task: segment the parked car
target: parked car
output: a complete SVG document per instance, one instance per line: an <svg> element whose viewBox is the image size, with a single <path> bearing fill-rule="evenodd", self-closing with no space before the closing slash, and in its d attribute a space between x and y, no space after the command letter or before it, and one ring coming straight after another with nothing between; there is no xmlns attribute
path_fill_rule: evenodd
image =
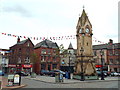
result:
<svg viewBox="0 0 120 90"><path fill-rule="evenodd" d="M19 72L15 72L15 74L19 74L21 76L28 76L29 74L22 71L17 71Z"/></svg>
<svg viewBox="0 0 120 90"><path fill-rule="evenodd" d="M65 72L64 72L60 70L51 70L49 73L50 76L54 77L57 72L60 73L64 74L62 75L65 76Z"/></svg>
<svg viewBox="0 0 120 90"><path fill-rule="evenodd" d="M114 76L119 76L120 74L120 73L115 72L111 72L111 74L109 75Z"/></svg>
<svg viewBox="0 0 120 90"><path fill-rule="evenodd" d="M4 76L5 74L1 69L0 72L0 76Z"/></svg>
<svg viewBox="0 0 120 90"><path fill-rule="evenodd" d="M101 76L101 71L96 71L98 76ZM107 71L103 71L104 76L106 77L107 75Z"/></svg>
<svg viewBox="0 0 120 90"><path fill-rule="evenodd" d="M40 75L49 75L49 70L41 70Z"/></svg>

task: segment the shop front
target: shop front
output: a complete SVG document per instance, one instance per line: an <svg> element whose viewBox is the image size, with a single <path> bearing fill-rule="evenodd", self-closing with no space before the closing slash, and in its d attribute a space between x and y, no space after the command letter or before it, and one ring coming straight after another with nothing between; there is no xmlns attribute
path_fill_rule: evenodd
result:
<svg viewBox="0 0 120 90"><path fill-rule="evenodd" d="M22 65L22 69L25 73L29 73L29 75L32 71L32 65L30 64L24 64Z"/></svg>
<svg viewBox="0 0 120 90"><path fill-rule="evenodd" d="M7 72L11 74L15 73L17 65L16 67L16 64L8 64L9 72Z"/></svg>

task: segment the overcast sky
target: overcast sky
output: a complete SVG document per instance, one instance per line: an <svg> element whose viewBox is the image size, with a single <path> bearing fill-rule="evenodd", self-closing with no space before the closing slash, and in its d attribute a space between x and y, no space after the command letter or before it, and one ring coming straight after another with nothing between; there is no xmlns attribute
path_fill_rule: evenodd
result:
<svg viewBox="0 0 120 90"><path fill-rule="evenodd" d="M9 36L8 35L9 34L21 36L36 37L55 37L68 36L72 35L72 36L76 35L76 27L78 19L81 14L83 9L83 4L86 12L92 25L93 33L93 45L102 44L96 41L95 40L95 39L102 42L106 43L110 40L108 39L113 39L113 42L116 43L118 42L118 1L120 0L1 0L0 3L0 48L7 49L11 46L17 43L17 37ZM74 48L76 48L76 39L70 38L72 39L54 40L51 41L56 42L59 44L57 45L63 44L65 48L68 48L70 42L72 43ZM42 39L38 40L35 40L31 39L33 43L34 44L38 43L43 40ZM7 33L7 35L4 35L1 33ZM22 41L26 38L21 38Z"/></svg>

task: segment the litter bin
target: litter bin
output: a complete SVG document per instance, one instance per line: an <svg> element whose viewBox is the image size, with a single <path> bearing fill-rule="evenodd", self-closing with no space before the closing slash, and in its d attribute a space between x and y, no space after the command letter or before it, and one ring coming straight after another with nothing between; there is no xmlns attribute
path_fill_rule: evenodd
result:
<svg viewBox="0 0 120 90"><path fill-rule="evenodd" d="M32 72L31 74L31 78L36 78L36 73Z"/></svg>
<svg viewBox="0 0 120 90"><path fill-rule="evenodd" d="M61 73L57 72L55 74L55 82L60 82L60 78L59 80L60 76L60 74Z"/></svg>
<svg viewBox="0 0 120 90"><path fill-rule="evenodd" d="M59 78L60 79L59 82L63 82L63 75L64 74L60 73Z"/></svg>

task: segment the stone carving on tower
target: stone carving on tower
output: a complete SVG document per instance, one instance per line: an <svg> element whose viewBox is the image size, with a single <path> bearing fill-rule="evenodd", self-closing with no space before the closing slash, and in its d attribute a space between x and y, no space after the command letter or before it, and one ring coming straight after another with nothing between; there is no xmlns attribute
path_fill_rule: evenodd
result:
<svg viewBox="0 0 120 90"><path fill-rule="evenodd" d="M84 9L83 10L83 11L80 17L79 18L76 28L77 30L76 34L77 42L77 52L75 64L75 73L80 75L80 73L84 73L85 76L92 76L96 75L96 71L94 62L93 57L92 41L92 34L93 36L92 30L92 26ZM81 51L82 49L82 53Z"/></svg>

